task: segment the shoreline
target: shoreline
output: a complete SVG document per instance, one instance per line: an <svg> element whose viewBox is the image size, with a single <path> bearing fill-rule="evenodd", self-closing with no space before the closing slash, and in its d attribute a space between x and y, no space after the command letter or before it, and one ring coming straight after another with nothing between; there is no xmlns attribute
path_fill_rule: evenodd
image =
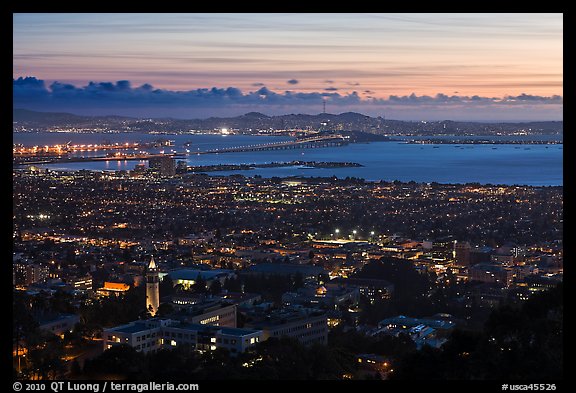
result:
<svg viewBox="0 0 576 393"><path fill-rule="evenodd" d="M190 166L187 167L187 173L223 171L242 170L252 170L256 168L265 168L288 167L299 166L309 168L334 168L357 167L362 167L365 165L353 162L328 162L304 161L294 160L296 161L280 162L276 162L261 164L222 164L212 165Z"/></svg>
<svg viewBox="0 0 576 393"><path fill-rule="evenodd" d="M459 139L443 139L429 138L431 139L413 140L409 140L405 142L408 144L443 144L454 145L465 144L469 145L502 144L508 144L531 145L563 145L563 141L551 140L552 141L534 140L525 141L519 140L491 140L485 139L481 140Z"/></svg>

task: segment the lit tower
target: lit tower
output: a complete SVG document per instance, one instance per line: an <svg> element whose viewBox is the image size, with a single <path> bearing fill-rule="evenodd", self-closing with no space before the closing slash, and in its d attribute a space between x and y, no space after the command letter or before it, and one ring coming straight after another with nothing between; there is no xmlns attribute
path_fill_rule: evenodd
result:
<svg viewBox="0 0 576 393"><path fill-rule="evenodd" d="M158 310L159 304L159 277L158 270L152 255L148 268L146 278L146 307L148 311L150 311L151 315L154 316Z"/></svg>

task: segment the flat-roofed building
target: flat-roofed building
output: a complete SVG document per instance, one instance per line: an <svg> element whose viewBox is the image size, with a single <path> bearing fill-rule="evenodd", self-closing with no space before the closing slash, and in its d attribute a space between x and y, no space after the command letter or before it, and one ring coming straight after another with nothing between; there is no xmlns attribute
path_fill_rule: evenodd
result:
<svg viewBox="0 0 576 393"><path fill-rule="evenodd" d="M92 278L90 275L85 275L87 276L69 278L66 280L68 284L72 287L73 290L84 291L88 290L92 290L93 283Z"/></svg>
<svg viewBox="0 0 576 393"><path fill-rule="evenodd" d="M152 319L141 321L137 321L104 330L102 334L104 349L109 349L116 345L128 345L141 352L149 352L164 348L172 348L187 344L191 349L199 351L208 351L220 348L228 349L232 354L241 353L251 346L264 340L263 332L259 330L222 327L190 323L167 319Z"/></svg>
<svg viewBox="0 0 576 393"><path fill-rule="evenodd" d="M378 328L371 335L385 334L397 336L401 333L405 333L415 342L417 349L421 349L425 344L433 347L438 348L447 341L447 338L456 325L453 321L444 317L440 318L413 318L400 315L395 317L384 319L378 323Z"/></svg>
<svg viewBox="0 0 576 393"><path fill-rule="evenodd" d="M261 264L253 265L242 271L242 274L263 275L267 276L271 275L292 276L300 273L304 279L316 279L321 275L327 275L327 271L323 268L319 266L294 264L262 263Z"/></svg>
<svg viewBox="0 0 576 393"><path fill-rule="evenodd" d="M468 272L468 277L470 281L478 281L488 283L493 283L507 287L512 283L514 273L512 269L492 264L486 264L482 263L469 267Z"/></svg>
<svg viewBox="0 0 576 393"><path fill-rule="evenodd" d="M38 283L42 283L46 282L50 275L50 271L48 266L40 264L34 264L28 263L18 262L13 264L13 284L15 285L28 286L32 284Z"/></svg>
<svg viewBox="0 0 576 393"><path fill-rule="evenodd" d="M367 297L372 304L377 300L386 299L390 299L394 289L394 285L388 281L381 279L359 278L353 277L351 278L339 278L332 280L336 283L345 287L357 287L359 291L360 295Z"/></svg>
<svg viewBox="0 0 576 393"><path fill-rule="evenodd" d="M263 315L249 314L253 320L245 325L249 328L263 330L264 340L272 337L279 338L284 336L298 339L304 345L318 344L327 345L328 329L327 314L321 311L312 311L305 309L283 309L275 311L267 312Z"/></svg>
<svg viewBox="0 0 576 393"><path fill-rule="evenodd" d="M80 319L79 315L71 314L61 314L44 318L40 318L39 323L39 330L47 331L59 336L63 336L67 332L71 332L76 324L79 323Z"/></svg>
<svg viewBox="0 0 576 393"><path fill-rule="evenodd" d="M188 289L196 283L199 278L207 283L208 287L214 280L219 280L221 284L224 284L226 278L230 278L235 277L235 273L233 270L221 269L204 270L183 268L170 271L168 273L174 284L175 285L181 285L184 289Z"/></svg>
<svg viewBox="0 0 576 393"><path fill-rule="evenodd" d="M102 296L119 296L124 294L130 289L130 285L125 283L109 282L104 282L103 288L98 288L97 293Z"/></svg>
<svg viewBox="0 0 576 393"><path fill-rule="evenodd" d="M237 303L225 300L218 296L211 296L194 294L190 295L186 294L179 294L172 296L170 304L177 312L177 319L191 323L235 328L237 323Z"/></svg>
<svg viewBox="0 0 576 393"><path fill-rule="evenodd" d="M175 161L171 156L167 155L160 155L162 156L157 156L149 158L149 168L153 169L159 172L160 176L174 176L176 173L176 165Z"/></svg>

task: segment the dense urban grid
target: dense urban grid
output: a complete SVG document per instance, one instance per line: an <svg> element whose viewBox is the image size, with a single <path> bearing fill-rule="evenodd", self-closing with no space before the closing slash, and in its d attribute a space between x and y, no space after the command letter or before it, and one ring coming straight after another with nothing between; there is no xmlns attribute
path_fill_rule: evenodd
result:
<svg viewBox="0 0 576 393"><path fill-rule="evenodd" d="M13 170L14 376L26 379L92 378L251 379L439 379L562 378L562 359L563 187L546 187L370 181L354 178L267 178L238 176L216 177L179 171L171 158L129 171L56 171L32 167Z"/></svg>

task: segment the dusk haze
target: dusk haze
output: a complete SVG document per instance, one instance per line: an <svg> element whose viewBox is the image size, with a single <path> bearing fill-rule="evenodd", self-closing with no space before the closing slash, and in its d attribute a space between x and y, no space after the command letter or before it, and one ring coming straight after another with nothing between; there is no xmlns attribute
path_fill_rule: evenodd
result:
<svg viewBox="0 0 576 393"><path fill-rule="evenodd" d="M562 120L563 56L563 18L560 14L317 14L15 14L13 29L14 64L14 106L44 111L67 111L79 114L198 118L242 114L254 110L269 115L320 112L324 99L329 113L353 111L373 116L381 115L400 120L480 120L485 121Z"/></svg>

